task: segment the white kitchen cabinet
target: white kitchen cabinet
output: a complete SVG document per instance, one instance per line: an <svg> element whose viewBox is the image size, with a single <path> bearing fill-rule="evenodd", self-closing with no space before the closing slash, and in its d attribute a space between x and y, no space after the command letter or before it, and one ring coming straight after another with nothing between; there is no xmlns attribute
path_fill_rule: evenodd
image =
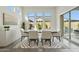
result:
<svg viewBox="0 0 79 59"><path fill-rule="evenodd" d="M20 29L16 26L10 26L10 27L9 31L0 30L0 47L7 46L15 41L20 39L21 37Z"/></svg>

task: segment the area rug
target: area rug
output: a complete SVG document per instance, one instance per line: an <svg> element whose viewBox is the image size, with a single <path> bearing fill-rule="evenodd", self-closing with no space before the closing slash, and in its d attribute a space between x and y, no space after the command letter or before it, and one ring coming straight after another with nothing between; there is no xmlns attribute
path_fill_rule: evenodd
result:
<svg viewBox="0 0 79 59"><path fill-rule="evenodd" d="M38 45L38 46L33 42L31 42L31 46L27 45L30 43L28 43L28 39L26 38L24 38L24 40L20 42L15 46L12 48L61 48L62 46L62 42L59 42L59 40L55 39L53 43L52 41L51 47L49 43L50 42L45 42L43 46L42 47L42 43L40 41Z"/></svg>

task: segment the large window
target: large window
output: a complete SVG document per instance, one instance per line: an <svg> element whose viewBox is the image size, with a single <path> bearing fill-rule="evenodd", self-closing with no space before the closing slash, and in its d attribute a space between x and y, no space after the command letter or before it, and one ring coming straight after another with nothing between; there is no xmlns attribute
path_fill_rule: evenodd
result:
<svg viewBox="0 0 79 59"><path fill-rule="evenodd" d="M75 45L79 45L79 7L76 8L68 12L63 15L64 17L64 28L63 26L64 32L64 37L70 40L70 42L74 43ZM73 49L75 47L74 45ZM71 46L73 46L72 44Z"/></svg>
<svg viewBox="0 0 79 59"><path fill-rule="evenodd" d="M41 30L44 29L51 29L50 22L51 24L50 18L51 20L52 14L49 12L30 12L28 13L27 13L25 17L28 17L28 21L30 22L29 27L31 29Z"/></svg>
<svg viewBox="0 0 79 59"><path fill-rule="evenodd" d="M35 13L29 12L31 13L29 13L25 16L28 17L28 21L30 21L34 22L35 20Z"/></svg>
<svg viewBox="0 0 79 59"><path fill-rule="evenodd" d="M63 27L64 31L64 37L68 39L69 39L69 12L65 14L64 15L64 29Z"/></svg>
<svg viewBox="0 0 79 59"><path fill-rule="evenodd" d="M71 40L76 39L78 39L79 37L79 8L77 8L71 11Z"/></svg>

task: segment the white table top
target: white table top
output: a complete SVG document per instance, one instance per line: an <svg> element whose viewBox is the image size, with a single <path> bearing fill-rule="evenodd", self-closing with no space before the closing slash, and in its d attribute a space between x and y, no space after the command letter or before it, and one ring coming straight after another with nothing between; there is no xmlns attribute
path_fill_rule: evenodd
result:
<svg viewBox="0 0 79 59"><path fill-rule="evenodd" d="M24 32L35 31L41 32L44 31L48 31L55 32L59 32L59 31L47 30L24 30Z"/></svg>

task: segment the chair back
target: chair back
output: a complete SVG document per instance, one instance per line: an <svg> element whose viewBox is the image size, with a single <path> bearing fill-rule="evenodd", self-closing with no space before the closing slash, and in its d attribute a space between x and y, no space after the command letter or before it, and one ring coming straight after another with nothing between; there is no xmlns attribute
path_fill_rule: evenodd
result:
<svg viewBox="0 0 79 59"><path fill-rule="evenodd" d="M29 31L29 39L38 39L38 32L36 31Z"/></svg>
<svg viewBox="0 0 79 59"><path fill-rule="evenodd" d="M28 37L28 32L25 32L22 28L21 30L21 36Z"/></svg>
<svg viewBox="0 0 79 59"><path fill-rule="evenodd" d="M60 32L54 32L53 31L52 36L61 36Z"/></svg>
<svg viewBox="0 0 79 59"><path fill-rule="evenodd" d="M52 35L51 31L42 31L42 37L40 38L45 39L51 39Z"/></svg>

